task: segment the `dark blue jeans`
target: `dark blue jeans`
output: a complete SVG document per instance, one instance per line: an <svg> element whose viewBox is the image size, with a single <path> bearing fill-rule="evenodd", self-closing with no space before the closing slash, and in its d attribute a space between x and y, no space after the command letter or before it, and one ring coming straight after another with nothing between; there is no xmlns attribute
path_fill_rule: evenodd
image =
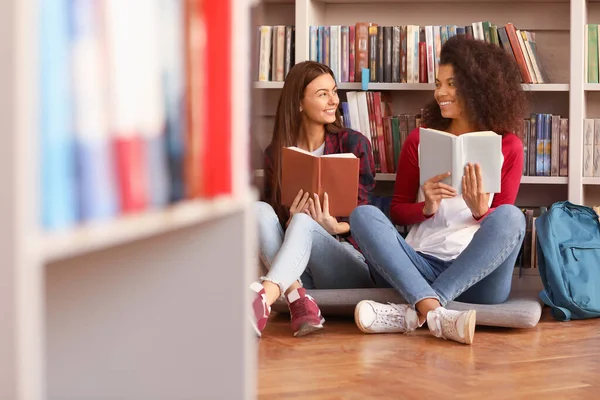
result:
<svg viewBox="0 0 600 400"><path fill-rule="evenodd" d="M505 302L510 294L513 270L525 233L525 220L522 212L514 205L501 205L482 220L480 228L464 251L455 260L445 261L416 251L408 245L387 217L378 208L371 206L359 206L350 217L351 232L368 262L378 286L395 288L413 307L420 301L427 298L438 299L443 307L449 301L456 299L463 302L482 304L495 304Z"/></svg>

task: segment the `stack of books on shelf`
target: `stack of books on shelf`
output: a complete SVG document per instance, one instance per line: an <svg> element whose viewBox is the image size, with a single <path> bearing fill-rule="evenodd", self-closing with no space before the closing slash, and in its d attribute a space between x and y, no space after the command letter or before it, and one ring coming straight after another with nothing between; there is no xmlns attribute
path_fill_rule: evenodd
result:
<svg viewBox="0 0 600 400"><path fill-rule="evenodd" d="M347 101L341 103L343 120L345 127L361 132L371 141L376 172L387 173L395 173L399 155L402 147L410 131L421 125L421 114L407 114L393 115L390 102L385 100L385 95L380 92L362 91L350 91L346 93Z"/></svg>
<svg viewBox="0 0 600 400"><path fill-rule="evenodd" d="M600 177L600 119L585 118L584 120L583 151L583 177Z"/></svg>
<svg viewBox="0 0 600 400"><path fill-rule="evenodd" d="M391 26L382 26L375 23L359 22L354 26L309 26L309 59L327 64L333 71L338 82L360 82L363 67L369 69L369 81L389 83L434 83L438 71L441 48L448 39L456 35L462 35L502 46L516 61L519 66L523 83L550 83L549 78L540 60L534 32L516 29L512 22L500 27L486 21L481 21L465 26L449 25L423 26L413 25Z"/></svg>
<svg viewBox="0 0 600 400"><path fill-rule="evenodd" d="M185 199L204 198L231 194L230 81L231 69L230 16L218 2L143 0L85 0L71 1L61 0L53 3L44 2L41 10L40 49L40 116L39 133L41 145L41 224L46 231L62 230L84 222L113 219L122 214L141 212Z"/></svg>
<svg viewBox="0 0 600 400"><path fill-rule="evenodd" d="M523 141L524 153L523 176L555 176L568 177L568 159L569 133L568 118L563 118L558 115L546 114L531 114L529 118L523 120Z"/></svg>
<svg viewBox="0 0 600 400"><path fill-rule="evenodd" d="M275 81L283 82L285 79L290 69L295 63L295 27L282 25L274 26L267 26L263 25L258 27L258 43L259 47L258 52L259 57L258 80L262 82Z"/></svg>

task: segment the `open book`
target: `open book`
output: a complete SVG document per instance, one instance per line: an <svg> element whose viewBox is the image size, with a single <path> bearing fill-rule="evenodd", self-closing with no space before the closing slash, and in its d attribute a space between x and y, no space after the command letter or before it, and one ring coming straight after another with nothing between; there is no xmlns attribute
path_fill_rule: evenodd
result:
<svg viewBox="0 0 600 400"><path fill-rule="evenodd" d="M458 136L438 130L426 128L420 128L419 166L420 170L420 185L434 176L451 171L451 176L442 181L456 189L458 194L462 193L461 179L464 174L464 168L469 162L473 164L480 163L484 190L490 193L498 193L501 189L501 170L503 162L502 145L502 136L490 131L486 131L466 133Z"/></svg>
<svg viewBox="0 0 600 400"><path fill-rule="evenodd" d="M336 217L344 217L349 215L357 205L359 172L359 160L353 153L345 153L317 156L296 147L282 148L282 189L281 198L282 204L289 207L300 190L307 191L312 195L318 193L322 206L323 202L323 194L327 192L329 200L329 214Z"/></svg>

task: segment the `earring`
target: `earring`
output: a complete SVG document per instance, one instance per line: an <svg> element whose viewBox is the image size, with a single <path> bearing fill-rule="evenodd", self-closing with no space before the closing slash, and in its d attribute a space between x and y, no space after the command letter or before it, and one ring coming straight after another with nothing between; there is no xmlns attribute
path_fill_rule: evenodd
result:
<svg viewBox="0 0 600 400"><path fill-rule="evenodd" d="M303 111L301 106L299 110L301 113Z"/></svg>

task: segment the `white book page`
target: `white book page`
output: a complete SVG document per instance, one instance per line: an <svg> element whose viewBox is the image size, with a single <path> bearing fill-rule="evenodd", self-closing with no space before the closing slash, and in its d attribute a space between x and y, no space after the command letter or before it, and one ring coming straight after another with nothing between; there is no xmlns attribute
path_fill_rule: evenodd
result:
<svg viewBox="0 0 600 400"><path fill-rule="evenodd" d="M358 158L352 153L339 153L337 154L332 154L324 155L321 157L336 158Z"/></svg>
<svg viewBox="0 0 600 400"><path fill-rule="evenodd" d="M468 163L479 163L481 167L484 190L490 193L496 193L500 192L501 186L501 170L503 162L502 145L502 136L495 134L493 135L463 135L461 138L463 152L462 169L464 172L464 166Z"/></svg>
<svg viewBox="0 0 600 400"><path fill-rule="evenodd" d="M453 143L457 137L453 135L442 132L430 129L420 128L420 135L419 156L420 176L420 185L422 185L428 180L436 176L444 173L453 171ZM441 182L452 185L452 175Z"/></svg>

